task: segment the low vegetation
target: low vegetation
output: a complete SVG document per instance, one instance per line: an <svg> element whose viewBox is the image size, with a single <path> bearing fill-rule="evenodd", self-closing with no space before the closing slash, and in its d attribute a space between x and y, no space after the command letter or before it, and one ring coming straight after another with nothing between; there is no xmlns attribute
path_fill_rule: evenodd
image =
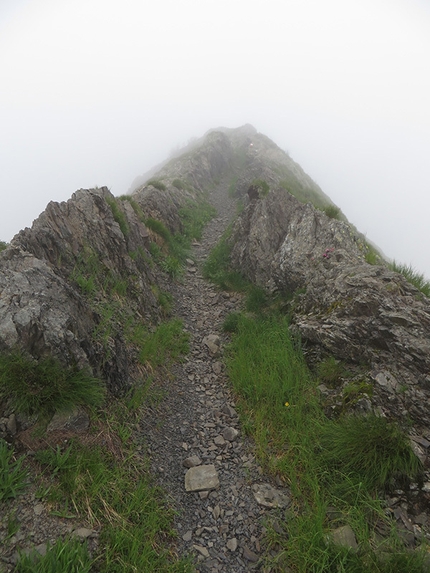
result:
<svg viewBox="0 0 430 573"><path fill-rule="evenodd" d="M241 274L231 268L230 261L231 246L228 244L229 230L211 252L207 258L203 267L203 276L216 284L221 288L226 290L243 291L249 283Z"/></svg>
<svg viewBox="0 0 430 573"><path fill-rule="evenodd" d="M45 448L37 451L32 464L31 481L38 483L37 497L48 505L52 513L63 518L74 519L100 532L96 546L89 550L88 544L71 537L61 538L48 548L46 555L42 556L35 552L20 555L15 571L21 572L44 573L94 571L101 573L146 571L150 572L183 573L192 572L192 567L187 560L177 559L171 549L175 535L172 528L173 512L160 488L154 485L147 468L147 460L137 451L137 445L131 438L136 422L143 416L142 407L154 400L158 400L158 391L153 381L156 372L161 366L165 375L170 365L188 352L188 335L183 331L181 321L173 319L153 329L123 322L123 327L137 347L144 370L153 373L123 398L105 401L103 386L97 380L63 368L50 358L38 362L28 359L17 353L0 357L0 383L2 397L10 400L11 407L17 411L51 413L73 405L91 406L91 432L82 437L51 444L47 439ZM0 441L0 502L15 497L24 490L30 478L25 463L25 457L15 458L13 451L4 441ZM19 530L19 524L11 523L11 530Z"/></svg>
<svg viewBox="0 0 430 573"><path fill-rule="evenodd" d="M268 195L270 188L269 184L264 180L260 179L255 179L251 182L253 186L257 187L259 194L260 197L264 197Z"/></svg>
<svg viewBox="0 0 430 573"><path fill-rule="evenodd" d="M142 364L149 363L152 368L164 366L167 367L188 353L189 349L189 335L183 329L182 322L176 318L169 321L161 323L157 328L150 332L144 325L136 326L131 336L132 341L139 345L140 351L139 357Z"/></svg>
<svg viewBox="0 0 430 573"><path fill-rule="evenodd" d="M324 206L323 211L328 217L333 219L340 220L341 216L340 218L341 213L340 208L334 205L329 205L325 207Z"/></svg>
<svg viewBox="0 0 430 573"><path fill-rule="evenodd" d="M21 555L17 564L15 571L18 573L53 573L59 571L63 573L90 573L93 561L90 557L86 543L82 544L80 540L75 538L65 539L66 540L59 539L51 546L48 545L46 555L42 557L36 551Z"/></svg>
<svg viewBox="0 0 430 573"><path fill-rule="evenodd" d="M176 188L180 190L182 190L186 188L185 184L179 179L177 178L172 181L172 185Z"/></svg>
<svg viewBox="0 0 430 573"><path fill-rule="evenodd" d="M146 226L159 236L164 242L165 250L160 249L157 244L152 244L150 248L151 255L160 266L166 272L173 278L178 278L182 274L185 262L190 250L192 241L201 239L203 229L206 224L215 214L215 209L205 201L196 202L192 201L188 201L178 212L181 222L181 231L173 235L164 224L164 223L156 219L148 218L144 220Z"/></svg>
<svg viewBox="0 0 430 573"><path fill-rule="evenodd" d="M106 198L106 202L108 203L111 208L115 221L118 223L123 234L126 238L130 232L128 223L127 219L118 202L116 198Z"/></svg>
<svg viewBox="0 0 430 573"><path fill-rule="evenodd" d="M104 396L104 387L102 382L85 371L72 368L66 368L52 357L42 358L37 361L24 355L23 353L17 351L0 355L0 399L7 400L14 412L29 415L37 414L42 417L48 417L58 411L67 411L79 406L96 406L102 403Z"/></svg>
<svg viewBox="0 0 430 573"><path fill-rule="evenodd" d="M326 416L317 386L322 382L335 388L348 373L342 364L331 357L322 362L316 376L308 370L298 340L291 336L288 317L277 310L279 306L258 288L240 285L240 290L246 290L246 313L233 313L226 318L223 327L232 336L226 359L228 373L237 396L237 403L244 430L253 438L260 464L291 489L292 503L284 517L278 515L267 523L267 548L266 565L271 571L305 573L329 573L341 571L359 573L422 573L425 551L410 552L404 547L394 524L385 511L383 494L407 482L420 480L423 470L404 433L396 423L374 415L354 416L346 406L332 419ZM204 273L223 288L231 288L228 243L224 237L208 258ZM353 530L360 548L359 552L333 544L329 533L341 525L349 525ZM345 400L372 390L354 379L345 389ZM374 531L377 523L383 523L390 535L377 543ZM269 556L273 548L276 557Z"/></svg>
<svg viewBox="0 0 430 573"><path fill-rule="evenodd" d="M229 197L234 198L236 195L236 191L238 178L236 175L231 181L228 188L228 195Z"/></svg>
<svg viewBox="0 0 430 573"><path fill-rule="evenodd" d="M0 241L0 252L6 249L8 245L6 242L2 241Z"/></svg>
<svg viewBox="0 0 430 573"><path fill-rule="evenodd" d="M28 471L22 467L25 456L15 458L13 450L4 440L0 439L0 503L8 499L13 499L17 497L19 493L25 489L28 479Z"/></svg>
<svg viewBox="0 0 430 573"><path fill-rule="evenodd" d="M393 528L380 497L385 489L395 488L399 479L417 480L422 470L420 462L413 453L405 436L396 424L379 417L342 416L334 421L324 415L316 386L319 382L308 372L298 341L290 337L287 317L270 314L251 316L236 314L226 320L225 329L233 333L227 361L228 371L239 400L239 407L244 427L255 441L260 462L292 489L293 501L285 522L269 527L267 539L269 547L277 548L276 560L267 559L274 571L285 571L287 564L291 571L327 573L334 571L379 572L404 572L398 564L407 565L407 571L421 571L424 554L418 551L412 554L401 548L401 543L394 530L390 538L383 541L383 552L376 551L372 535L377 521L384 522L389 531ZM359 553L332 545L328 542L330 529L349 524L355 533L361 548ZM330 523L328 507L336 509L337 522Z"/></svg>
<svg viewBox="0 0 430 573"><path fill-rule="evenodd" d="M166 186L162 181L155 179L150 179L146 184L146 186L150 186L150 185L157 189L157 190L164 191L166 190Z"/></svg>
<svg viewBox="0 0 430 573"><path fill-rule="evenodd" d="M173 512L166 502L163 492L153 484L148 472L145 459L139 454L131 439L132 423L136 420L142 397L147 399L146 393L138 393L138 399L129 397L111 404L104 408L93 421L93 432L84 442L77 440L40 450L36 453L35 462L40 466L40 483L38 497L48 503L53 514L71 518L77 517L90 527L100 531L96 548L90 553L86 542L77 541L73 538L59 539L42 557L36 553L20 556L16 571L43 573L94 571L101 573L146 571L150 572L185 573L192 570L188 561L176 559L169 548L175 536L172 527Z"/></svg>
<svg viewBox="0 0 430 573"><path fill-rule="evenodd" d="M328 206L327 201L323 197L315 191L301 184L291 172L287 171L282 174L285 178L280 182L280 186L285 189L303 203L311 203L316 208L323 209Z"/></svg>
<svg viewBox="0 0 430 573"><path fill-rule="evenodd" d="M425 295L425 296L430 297L430 281L427 280L423 274L418 272L410 265L400 264L394 261L388 267L393 271L402 274L406 279L409 282Z"/></svg>

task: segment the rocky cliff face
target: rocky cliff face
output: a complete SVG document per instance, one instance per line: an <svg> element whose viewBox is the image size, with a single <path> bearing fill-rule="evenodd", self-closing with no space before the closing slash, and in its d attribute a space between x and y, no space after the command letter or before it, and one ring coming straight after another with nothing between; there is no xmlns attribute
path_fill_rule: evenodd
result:
<svg viewBox="0 0 430 573"><path fill-rule="evenodd" d="M103 318L96 308L101 309L104 291L103 284L109 281L113 288L122 281L126 281L129 302L134 311L146 321L157 317L157 305L150 287L153 279L149 267L137 258L133 261L129 252L147 248L148 232L128 203L119 205L107 188L77 191L69 201L61 203L51 202L31 228L21 231L13 240L9 248L0 255L1 274L0 313L0 345L3 349L19 347L36 358L49 355L57 356L66 365L75 364L79 367L88 367L98 376L103 377L112 393L122 393L129 385L130 365L125 340L119 331L102 344L94 335ZM110 202L122 213L127 232L125 236L116 220ZM92 290L92 297L86 296Z"/></svg>
<svg viewBox="0 0 430 573"><path fill-rule="evenodd" d="M235 224L231 238L233 264L246 274L248 278L272 292L296 293L292 304L293 328L300 336L308 353L319 359L326 356L333 356L347 363L371 383L374 394L373 400L386 412L404 419L410 417L415 424L428 427L430 417L426 404L430 396L430 301L400 275L384 267L367 264L364 255L366 247L362 239L349 224L329 218L309 204L303 205L282 188L269 192L267 197L251 201Z"/></svg>

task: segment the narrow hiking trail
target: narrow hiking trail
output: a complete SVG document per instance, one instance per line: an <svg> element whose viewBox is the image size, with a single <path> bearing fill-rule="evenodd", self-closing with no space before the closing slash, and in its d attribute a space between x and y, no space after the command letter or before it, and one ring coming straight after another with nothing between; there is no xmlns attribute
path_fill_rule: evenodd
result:
<svg viewBox="0 0 430 573"><path fill-rule="evenodd" d="M236 210L234 201L228 198L226 190L220 187L210 198L219 213L206 227L201 243L194 245L191 257L197 264L189 265L183 279L170 285L170 291L174 298L174 315L183 320L185 330L190 333L190 353L182 364L175 365L172 378L162 383L163 396L158 404L148 409L140 424L141 437L151 461L151 470L171 498L178 513L174 523L179 535L178 552L182 555L194 555L198 572L246 572L259 568L265 517L277 512L273 508L279 505L282 509L288 502L287 491L275 484L270 485L254 457L252 444L243 434L235 407L235 403L223 361L223 350L229 339L222 331L223 320L230 312L241 309L241 295L223 292L203 279L201 269L203 262L224 231ZM185 491L185 473L192 466L200 468L197 472L209 472L209 484L200 486L201 491Z"/></svg>

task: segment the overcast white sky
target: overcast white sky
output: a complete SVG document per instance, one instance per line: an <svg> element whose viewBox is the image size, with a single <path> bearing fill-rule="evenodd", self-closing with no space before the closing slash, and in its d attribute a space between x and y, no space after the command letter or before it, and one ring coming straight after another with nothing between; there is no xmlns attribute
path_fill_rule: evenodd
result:
<svg viewBox="0 0 430 573"><path fill-rule="evenodd" d="M116 196L127 191L133 179L167 157L173 148L217 126L236 127L249 122L293 156L361 231L390 257L413 266L430 278L429 219L430 211L430 1L421 0L0 0L0 239L8 241L20 229L31 224L50 200L66 201L77 188L107 185Z"/></svg>

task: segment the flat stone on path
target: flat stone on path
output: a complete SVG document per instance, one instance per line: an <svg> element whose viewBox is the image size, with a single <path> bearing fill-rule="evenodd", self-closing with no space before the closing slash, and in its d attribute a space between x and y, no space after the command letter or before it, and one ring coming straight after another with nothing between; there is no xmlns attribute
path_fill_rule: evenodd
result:
<svg viewBox="0 0 430 573"><path fill-rule="evenodd" d="M239 432L237 429L231 427L225 428L222 434L223 438L228 441L230 442L235 440L239 434Z"/></svg>
<svg viewBox="0 0 430 573"><path fill-rule="evenodd" d="M243 552L243 557L249 561L252 562L256 563L259 559L259 556L255 553L252 551L245 545Z"/></svg>
<svg viewBox="0 0 430 573"><path fill-rule="evenodd" d="M290 504L290 499L288 495L274 488L269 484L253 484L252 489L253 493L256 500L259 505L270 508L282 507L286 507Z"/></svg>
<svg viewBox="0 0 430 573"><path fill-rule="evenodd" d="M183 462L183 466L187 468L190 468L198 466L202 463L200 459L197 455L192 455L184 460Z"/></svg>
<svg viewBox="0 0 430 573"><path fill-rule="evenodd" d="M219 480L217 472L214 465L210 464L211 465L203 465L190 468L185 475L185 489L187 492L209 490L219 488Z"/></svg>
<svg viewBox="0 0 430 573"><path fill-rule="evenodd" d="M198 545L193 545L193 548L206 558L209 558L210 556L209 552L208 551L205 547Z"/></svg>
<svg viewBox="0 0 430 573"><path fill-rule="evenodd" d="M237 417L237 413L230 405L226 404L225 404L222 409L222 412L231 418L236 417Z"/></svg>

